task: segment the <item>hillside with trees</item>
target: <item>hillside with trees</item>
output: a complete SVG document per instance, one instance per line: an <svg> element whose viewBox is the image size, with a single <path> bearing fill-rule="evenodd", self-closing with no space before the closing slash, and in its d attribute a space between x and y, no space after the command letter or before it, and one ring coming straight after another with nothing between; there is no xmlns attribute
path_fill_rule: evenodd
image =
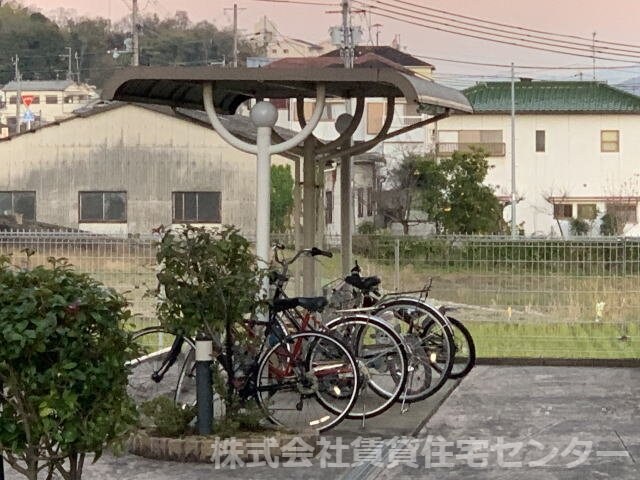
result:
<svg viewBox="0 0 640 480"><path fill-rule="evenodd" d="M21 75L24 80L65 79L71 74L73 79L100 86L118 69L126 67L131 64L130 41L132 27L130 18L126 17L115 23L103 18L79 18L66 15L57 15L55 19L15 2L4 2L0 0L0 86L14 79L15 73L13 58L18 55ZM185 11L178 11L173 17L161 18L154 14L141 17L137 27L140 35L140 65L187 65L192 66L218 64L230 61L234 36L231 31L220 29L208 21L193 23ZM241 38L239 42L239 64L243 64L247 56L261 54L260 49ZM69 48L71 53L71 63L69 63Z"/></svg>

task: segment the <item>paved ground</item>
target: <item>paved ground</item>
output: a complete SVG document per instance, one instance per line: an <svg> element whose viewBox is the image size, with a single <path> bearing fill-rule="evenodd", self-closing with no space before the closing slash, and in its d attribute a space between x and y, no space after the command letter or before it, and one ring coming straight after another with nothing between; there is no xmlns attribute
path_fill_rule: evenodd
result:
<svg viewBox="0 0 640 480"><path fill-rule="evenodd" d="M342 478L348 480L435 478L440 479L606 479L640 479L640 369L545 367L507 367L483 366L477 368L447 397L448 391L441 392L437 398L412 406L405 415L400 415L398 408L368 422L363 431L357 421L343 424L325 439L326 455L311 460L311 467L254 467L231 470L216 470L214 466L150 461L128 455L117 458L108 455L95 464L86 466L85 479L152 480L203 480L217 477L245 479L301 478L316 479ZM336 462L339 450L343 455L343 463L338 467L320 467ZM425 426L424 422L443 399L444 403ZM340 439L345 446L359 441L355 447L338 448ZM7 480L22 478L13 473L8 473ZM355 460L360 460L360 465L349 465Z"/></svg>

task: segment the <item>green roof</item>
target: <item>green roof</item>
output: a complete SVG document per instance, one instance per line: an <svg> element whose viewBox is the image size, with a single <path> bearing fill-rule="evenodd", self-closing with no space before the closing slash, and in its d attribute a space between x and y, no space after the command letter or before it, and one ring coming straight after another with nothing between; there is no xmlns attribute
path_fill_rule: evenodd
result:
<svg viewBox="0 0 640 480"><path fill-rule="evenodd" d="M640 97L623 91L604 83L588 81L542 81L523 80L515 82L515 104L516 112L537 113L640 113ZM505 113L511 111L511 82L487 82L468 88L464 92L476 113Z"/></svg>

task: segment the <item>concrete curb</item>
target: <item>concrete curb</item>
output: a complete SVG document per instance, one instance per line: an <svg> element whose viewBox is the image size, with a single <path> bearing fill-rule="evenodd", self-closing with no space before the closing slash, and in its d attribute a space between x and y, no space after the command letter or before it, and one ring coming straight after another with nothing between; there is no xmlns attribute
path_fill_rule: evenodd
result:
<svg viewBox="0 0 640 480"><path fill-rule="evenodd" d="M231 450L241 461L257 461L274 459L283 456L283 452L299 451L301 445L309 445L313 450L312 455L317 454L319 434L315 431L308 431L296 434L277 432L269 432L263 435L257 434L244 437L233 437L233 450L228 447L228 439L217 437L192 436L183 438L171 438L151 436L144 432L139 432L133 435L129 443L129 451L133 454L149 459L182 462L187 463L214 463L216 454L224 458Z"/></svg>
<svg viewBox="0 0 640 480"><path fill-rule="evenodd" d="M508 358L498 357L485 357L476 359L476 365L513 366L555 366L578 367L599 367L622 368L640 367L640 359L635 359L631 358L625 359L608 359L586 358L518 358L512 357Z"/></svg>

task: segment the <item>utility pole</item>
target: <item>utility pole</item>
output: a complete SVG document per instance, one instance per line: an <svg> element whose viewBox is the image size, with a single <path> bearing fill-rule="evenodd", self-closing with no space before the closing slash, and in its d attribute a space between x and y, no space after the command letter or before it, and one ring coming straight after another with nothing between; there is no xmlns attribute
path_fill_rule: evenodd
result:
<svg viewBox="0 0 640 480"><path fill-rule="evenodd" d="M80 84L81 80L80 74L79 63L79 56L77 50L74 55L75 57L76 66L77 76L77 83Z"/></svg>
<svg viewBox="0 0 640 480"><path fill-rule="evenodd" d="M139 66L139 43L138 20L138 0L132 0L132 35L133 45L132 66Z"/></svg>
<svg viewBox="0 0 640 480"><path fill-rule="evenodd" d="M342 21L343 43L341 51L344 62L345 68L353 68L354 64L354 49L352 39L351 16L351 9L350 0L342 0Z"/></svg>
<svg viewBox="0 0 640 480"><path fill-rule="evenodd" d="M16 107L16 118L15 133L20 133L20 118L21 114L20 109L21 101L21 74L19 68L19 57L17 53L14 59L15 73L15 80L17 84Z"/></svg>
<svg viewBox="0 0 640 480"><path fill-rule="evenodd" d="M62 55L59 56L62 58L66 58L68 61L67 80L73 80L72 63L72 54L71 56L72 48L70 47L64 47L68 54Z"/></svg>
<svg viewBox="0 0 640 480"><path fill-rule="evenodd" d="M238 11L237 5L238 4L234 3L233 12L233 67L237 69L238 63L238 25L237 27Z"/></svg>
<svg viewBox="0 0 640 480"><path fill-rule="evenodd" d="M515 150L515 75L514 64L512 61L511 66L511 234L514 239L517 235L516 212L516 205L517 201L516 194L516 173Z"/></svg>
<svg viewBox="0 0 640 480"><path fill-rule="evenodd" d="M375 36L376 34L376 40L375 45L378 46L379 46L379 40L380 30L382 26L382 24L378 23L375 24L371 26L376 29Z"/></svg>
<svg viewBox="0 0 640 480"><path fill-rule="evenodd" d="M232 60L232 64L234 68L238 66L238 6L235 2L232 11L233 9L233 45ZM229 8L225 8L224 11L232 10Z"/></svg>

